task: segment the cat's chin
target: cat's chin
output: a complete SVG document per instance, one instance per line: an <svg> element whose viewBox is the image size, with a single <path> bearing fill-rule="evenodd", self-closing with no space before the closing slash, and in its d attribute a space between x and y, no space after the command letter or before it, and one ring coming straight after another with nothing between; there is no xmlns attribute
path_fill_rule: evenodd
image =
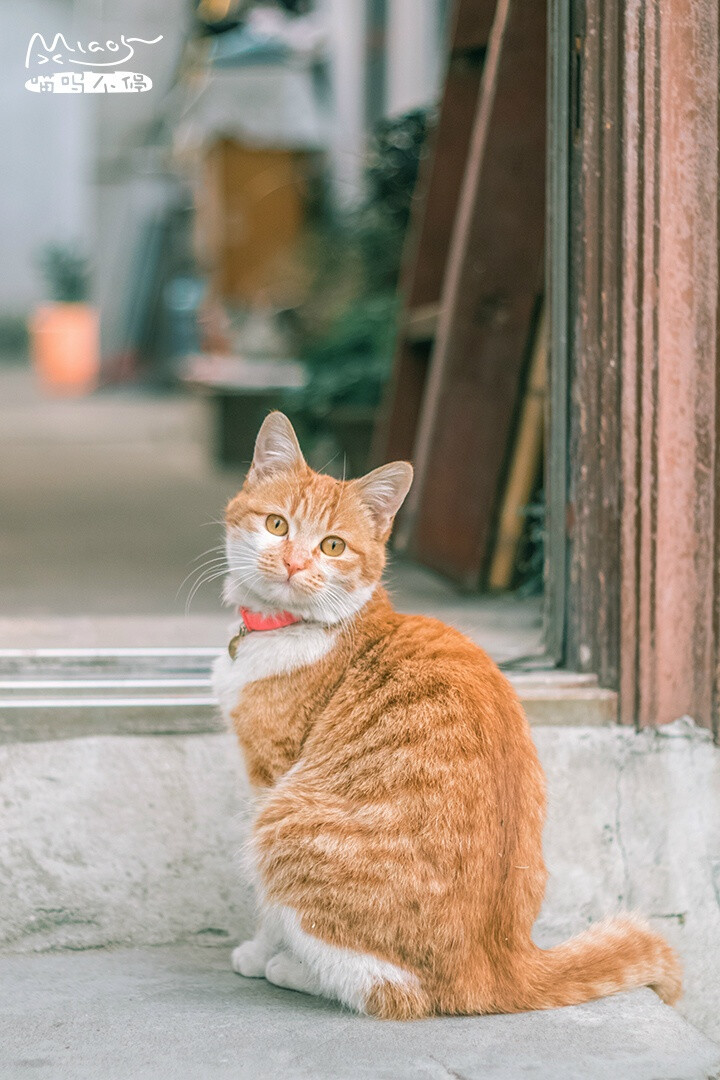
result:
<svg viewBox="0 0 720 1080"><path fill-rule="evenodd" d="M226 582L223 594L224 603L231 607L242 606L268 614L286 611L303 620L328 624L336 624L353 617L367 602L375 589L375 585L363 587L345 595L341 602L336 596L332 602L321 591L312 595L300 593L288 583L267 581L261 588L250 589L247 585L234 583L230 577Z"/></svg>
<svg viewBox="0 0 720 1080"><path fill-rule="evenodd" d="M252 589L243 584L235 583L230 577L226 583L223 596L224 602L227 606L235 607L242 606L268 614L286 611L299 618L316 621L317 617L316 611L318 598L301 593L284 582L269 580Z"/></svg>

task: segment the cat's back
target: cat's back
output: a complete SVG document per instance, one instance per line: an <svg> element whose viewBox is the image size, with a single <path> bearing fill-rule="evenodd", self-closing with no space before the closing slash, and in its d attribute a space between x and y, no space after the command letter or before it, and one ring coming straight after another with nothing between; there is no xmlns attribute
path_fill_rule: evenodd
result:
<svg viewBox="0 0 720 1080"><path fill-rule="evenodd" d="M367 619L346 668L305 740L297 765L270 794L256 823L258 849L289 867L321 898L337 887L340 879L363 877L368 889L368 912L377 898L376 877L400 882L413 867L412 897L425 905L429 890L438 902L467 878L479 890L474 867L485 849L500 850L506 824L526 805L540 828L542 816L542 776L525 718L513 689L486 653L456 630L428 617L401 615L385 608L373 620ZM527 865L529 857L524 848L512 857Z"/></svg>
<svg viewBox="0 0 720 1080"><path fill-rule="evenodd" d="M348 664L342 680L314 734L313 741L324 748L324 755L346 751L345 756L366 763L399 756L409 767L427 756L468 759L487 753L518 736L523 743L528 735L527 722L514 690L489 656L477 645L454 628L427 616L401 614L385 609L368 634L368 640Z"/></svg>
<svg viewBox="0 0 720 1080"><path fill-rule="evenodd" d="M434 618L421 615L407 615L393 612L385 634L379 638L377 652L371 655L368 667L371 684L381 682L396 692L405 690L409 700L430 702L449 697L457 707L469 706L472 710L486 702L495 708L518 701L508 681L485 651L458 630Z"/></svg>

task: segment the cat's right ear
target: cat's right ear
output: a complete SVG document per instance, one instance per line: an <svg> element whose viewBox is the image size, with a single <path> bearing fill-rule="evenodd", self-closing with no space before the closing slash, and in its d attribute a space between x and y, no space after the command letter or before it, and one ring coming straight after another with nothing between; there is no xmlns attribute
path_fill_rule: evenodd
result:
<svg viewBox="0 0 720 1080"><path fill-rule="evenodd" d="M276 411L269 414L262 424L256 439L252 464L248 476L250 480L264 478L273 474L291 470L305 465L305 461L293 427L288 418L282 412Z"/></svg>

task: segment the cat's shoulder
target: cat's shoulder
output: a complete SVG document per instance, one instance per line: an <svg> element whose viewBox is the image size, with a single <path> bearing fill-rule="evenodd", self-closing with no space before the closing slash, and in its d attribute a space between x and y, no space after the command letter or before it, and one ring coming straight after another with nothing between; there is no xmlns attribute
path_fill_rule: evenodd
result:
<svg viewBox="0 0 720 1080"><path fill-rule="evenodd" d="M479 646L458 629L434 617L416 614L398 615L393 641L395 648L405 649L419 656L429 653L437 657L444 656L450 657L461 656L471 661L488 660L487 656Z"/></svg>
<svg viewBox="0 0 720 1080"><path fill-rule="evenodd" d="M474 642L457 629L434 618L422 615L408 615L396 613L391 626L380 642L376 657L377 664L385 679L395 681L399 679L407 685L415 685L420 697L429 685L436 691L441 687L458 687L469 679L476 685L478 679L492 682L503 677L490 657Z"/></svg>
<svg viewBox="0 0 720 1080"><path fill-rule="evenodd" d="M254 632L247 635L238 642L234 659L224 650L215 662L212 677L213 688L224 712L230 712L237 707L240 694L248 686L270 679L291 675L298 670L310 667L329 654L336 643L337 632L319 625L310 627L304 624L298 624L268 632Z"/></svg>

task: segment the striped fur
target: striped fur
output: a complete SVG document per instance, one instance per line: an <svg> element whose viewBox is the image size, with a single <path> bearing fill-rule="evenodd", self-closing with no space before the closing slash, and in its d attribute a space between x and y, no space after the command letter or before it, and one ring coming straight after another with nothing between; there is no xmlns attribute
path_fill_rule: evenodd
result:
<svg viewBox="0 0 720 1080"><path fill-rule="evenodd" d="M280 985L337 998L350 1007L386 1018L520 1011L576 1003L632 987L650 985L668 1002L680 995L678 959L661 937L629 915L597 926L555 949L539 950L530 939L547 880L541 845L545 808L544 779L523 711L509 683L482 651L458 632L430 618L397 614L380 584L391 523L409 485L409 466L390 465L361 481L339 482L307 468L287 419L273 413L260 431L254 464L242 492L228 505L229 598L265 611L288 610L307 620L301 625L257 635L256 652L269 651L264 661L238 650L237 699L233 701L232 670L223 667L224 709L238 736L252 782L261 793L252 838L252 857L260 895L260 923L256 939L237 948L232 963L242 975L264 975ZM269 536L263 522L269 513L285 515L290 525L286 537ZM318 546L328 533L346 540L346 553L330 560ZM308 566L290 579L283 569L285 544ZM327 635L312 660L303 635Z"/></svg>

